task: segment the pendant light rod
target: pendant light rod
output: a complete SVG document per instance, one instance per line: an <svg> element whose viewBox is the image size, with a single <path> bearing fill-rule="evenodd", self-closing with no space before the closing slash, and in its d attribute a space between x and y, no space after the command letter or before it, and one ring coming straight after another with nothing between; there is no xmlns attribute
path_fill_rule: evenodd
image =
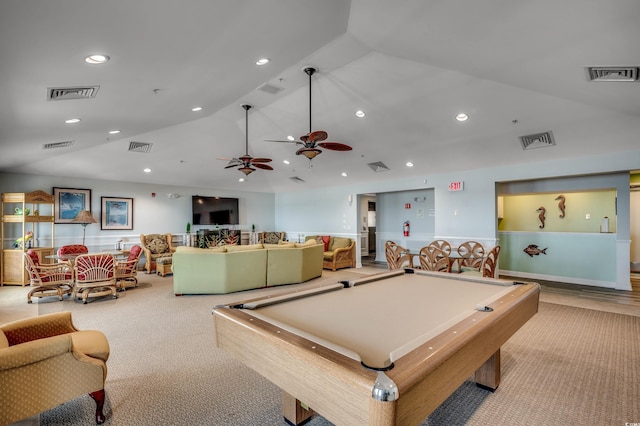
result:
<svg viewBox="0 0 640 426"><path fill-rule="evenodd" d="M312 78L311 80L312 75L316 73L319 69L312 67L306 67L302 70L309 76L309 135L312 131L312 88L311 90Z"/></svg>
<svg viewBox="0 0 640 426"><path fill-rule="evenodd" d="M248 112L252 107L251 105L247 104L243 104L241 105L245 110L245 155L248 155Z"/></svg>

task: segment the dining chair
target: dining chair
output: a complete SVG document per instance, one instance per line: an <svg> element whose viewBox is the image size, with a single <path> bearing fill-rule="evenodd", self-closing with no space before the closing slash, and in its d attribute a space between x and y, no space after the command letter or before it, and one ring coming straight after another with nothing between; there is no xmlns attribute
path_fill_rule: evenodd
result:
<svg viewBox="0 0 640 426"><path fill-rule="evenodd" d="M502 246L496 245L488 252L484 259L481 268L483 278L484 277L497 278L497 270L498 257Z"/></svg>
<svg viewBox="0 0 640 426"><path fill-rule="evenodd" d="M427 245L432 246L433 246L443 251L447 256L451 254L452 250L451 244L448 241L444 240L435 240L431 242Z"/></svg>
<svg viewBox="0 0 640 426"><path fill-rule="evenodd" d="M29 291L27 295L27 303L32 303L32 297L45 297L57 295L61 302L64 295L72 292L73 278L73 273L71 268L68 263L48 264L40 264L38 255L35 251L31 249L24 253L25 263L25 267L29 275L30 283L34 288Z"/></svg>
<svg viewBox="0 0 640 426"><path fill-rule="evenodd" d="M65 257L72 256L74 257L80 254L87 254L88 250L87 246L80 244L73 244L71 245L66 245L62 246L58 249L57 254L59 259L65 259Z"/></svg>
<svg viewBox="0 0 640 426"><path fill-rule="evenodd" d="M138 245L133 245L130 250L128 257L121 259L116 259L116 280L120 291L121 290L126 290L126 288L131 286L136 287L138 283L137 276L138 266L142 252L142 248Z"/></svg>
<svg viewBox="0 0 640 426"><path fill-rule="evenodd" d="M430 244L421 248L419 252L420 269L428 271L445 272L450 272L450 268L449 257L447 253L434 245Z"/></svg>
<svg viewBox="0 0 640 426"><path fill-rule="evenodd" d="M457 248L458 255L456 272L460 272L473 270L480 271L480 270L485 253L485 248L481 243L474 241L466 241Z"/></svg>
<svg viewBox="0 0 640 426"><path fill-rule="evenodd" d="M98 297L110 295L114 298L117 298L117 294L115 258L110 254L81 254L76 257L75 262L75 283L73 293L74 300L78 299L78 293L81 293L81 297L84 304L86 304L89 297Z"/></svg>
<svg viewBox="0 0 640 426"><path fill-rule="evenodd" d="M409 250L399 245L393 241L389 240L385 242L385 254L389 271L390 270L394 270L406 268L413 268L413 260Z"/></svg>

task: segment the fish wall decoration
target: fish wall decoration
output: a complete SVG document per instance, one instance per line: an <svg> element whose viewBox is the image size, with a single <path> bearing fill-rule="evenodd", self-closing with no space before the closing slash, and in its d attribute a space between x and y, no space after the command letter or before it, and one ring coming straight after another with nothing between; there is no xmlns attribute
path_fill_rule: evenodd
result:
<svg viewBox="0 0 640 426"><path fill-rule="evenodd" d="M542 253L546 255L546 250L549 248L540 249L537 245L531 244L530 243L523 251L531 257L536 256Z"/></svg>
<svg viewBox="0 0 640 426"><path fill-rule="evenodd" d="M545 218L546 209L542 206L535 211L539 213L538 218L541 224L540 223L539 228L544 228L545 224Z"/></svg>
<svg viewBox="0 0 640 426"><path fill-rule="evenodd" d="M565 216L565 210L566 206L565 205L565 201L566 199L564 195L558 195L555 199L557 202L559 199L558 208L560 209L560 213L561 212L559 216L560 218L564 218Z"/></svg>

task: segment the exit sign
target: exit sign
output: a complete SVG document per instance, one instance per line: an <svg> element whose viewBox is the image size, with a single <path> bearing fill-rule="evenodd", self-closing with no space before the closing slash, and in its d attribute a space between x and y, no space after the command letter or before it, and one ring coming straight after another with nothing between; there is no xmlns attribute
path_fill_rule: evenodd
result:
<svg viewBox="0 0 640 426"><path fill-rule="evenodd" d="M455 181L449 183L448 188L449 191L462 191L464 188L463 181Z"/></svg>

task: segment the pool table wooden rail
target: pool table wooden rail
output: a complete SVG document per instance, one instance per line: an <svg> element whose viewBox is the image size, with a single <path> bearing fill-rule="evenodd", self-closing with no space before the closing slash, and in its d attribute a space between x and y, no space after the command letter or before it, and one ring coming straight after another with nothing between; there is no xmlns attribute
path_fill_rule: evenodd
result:
<svg viewBox="0 0 640 426"><path fill-rule="evenodd" d="M494 390L500 383L500 347L538 311L539 285L532 283L516 286L512 292L490 304L494 312L477 312L395 361L395 367L384 373L398 386L399 396L396 401L376 401L371 395L377 372L363 368L359 362L324 346L231 307L218 307L213 311L217 346L233 354L244 363L280 387L283 393L283 414L290 423L298 424L311 415L314 411L303 411L295 400L301 401L336 425L418 425L475 372L476 382Z"/></svg>

